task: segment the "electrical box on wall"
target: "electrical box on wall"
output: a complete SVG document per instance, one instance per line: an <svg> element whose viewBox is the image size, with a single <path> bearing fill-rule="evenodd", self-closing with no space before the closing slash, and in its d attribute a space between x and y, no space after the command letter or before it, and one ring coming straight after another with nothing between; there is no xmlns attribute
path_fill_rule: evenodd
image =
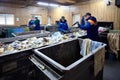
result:
<svg viewBox="0 0 120 80"><path fill-rule="evenodd" d="M115 0L115 5L119 7L120 7L120 0Z"/></svg>

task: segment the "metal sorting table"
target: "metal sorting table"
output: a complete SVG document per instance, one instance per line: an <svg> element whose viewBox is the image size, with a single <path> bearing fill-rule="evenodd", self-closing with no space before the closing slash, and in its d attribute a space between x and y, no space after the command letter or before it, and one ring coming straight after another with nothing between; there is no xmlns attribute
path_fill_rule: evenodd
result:
<svg viewBox="0 0 120 80"><path fill-rule="evenodd" d="M1 42L7 43L12 42L16 40L22 40L33 37L44 37L49 35L51 33L47 31L40 31L34 32L36 31L30 31L32 32L28 32L19 34L15 34L16 36L17 37L5 38L1 38L0 41Z"/></svg>
<svg viewBox="0 0 120 80"><path fill-rule="evenodd" d="M17 40L21 41L27 39L27 38L36 37L45 37L49 35L51 33L47 31L40 33L37 32L33 34L33 31L32 33L28 35L28 32L26 36L25 34L23 35L22 35L14 37L8 38L4 38L0 39L0 42L5 42L3 43L8 44ZM30 49L26 49L18 51L11 51L7 53L4 53L0 54L0 57L12 54L14 54L24 51L30 50L31 48ZM40 32L40 31L39 30L39 32Z"/></svg>
<svg viewBox="0 0 120 80"><path fill-rule="evenodd" d="M2 38L1 37L0 42L5 42L3 43L8 44L17 40L20 41L22 41L28 38L37 37L46 37L51 34L53 33L51 31L51 33L47 31L42 30L40 31L33 31L27 32L16 34L15 35L14 33L15 37L7 38ZM0 53L0 57L7 55L18 53L22 51L28 50L30 49L24 49L26 50L15 51L11 51L7 53L3 54L5 53L1 54ZM75 31L73 27L73 29L74 31L72 32L76 32L79 30L75 28ZM79 37L83 37L87 35L82 35ZM66 34L70 34L72 33L68 33Z"/></svg>

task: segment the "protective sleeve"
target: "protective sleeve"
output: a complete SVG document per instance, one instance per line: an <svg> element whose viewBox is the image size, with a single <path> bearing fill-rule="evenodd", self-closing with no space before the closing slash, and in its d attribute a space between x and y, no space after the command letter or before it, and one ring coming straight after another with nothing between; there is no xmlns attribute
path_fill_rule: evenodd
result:
<svg viewBox="0 0 120 80"><path fill-rule="evenodd" d="M79 24L79 28L84 29L82 30L86 30L90 27L90 23L88 22L87 21L85 25L80 24L82 25Z"/></svg>

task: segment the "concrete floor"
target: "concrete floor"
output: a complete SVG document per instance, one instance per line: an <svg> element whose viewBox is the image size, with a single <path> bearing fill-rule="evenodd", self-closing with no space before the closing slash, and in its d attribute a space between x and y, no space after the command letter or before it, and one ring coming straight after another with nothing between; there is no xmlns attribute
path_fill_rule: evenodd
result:
<svg viewBox="0 0 120 80"><path fill-rule="evenodd" d="M103 75L104 80L120 80L120 61L116 61L106 60L105 62L104 73L104 77Z"/></svg>

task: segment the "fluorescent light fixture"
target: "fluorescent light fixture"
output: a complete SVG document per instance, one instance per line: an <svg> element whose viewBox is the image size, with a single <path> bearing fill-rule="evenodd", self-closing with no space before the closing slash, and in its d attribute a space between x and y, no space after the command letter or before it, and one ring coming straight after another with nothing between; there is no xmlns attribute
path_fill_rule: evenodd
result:
<svg viewBox="0 0 120 80"><path fill-rule="evenodd" d="M47 6L56 7L60 6L58 4L54 4L50 3L49 5L49 3L41 2L37 2L38 5Z"/></svg>
<svg viewBox="0 0 120 80"><path fill-rule="evenodd" d="M48 3L42 2L37 2L38 5L47 6L48 6Z"/></svg>
<svg viewBox="0 0 120 80"><path fill-rule="evenodd" d="M70 7L68 6L60 6L60 8L66 9Z"/></svg>
<svg viewBox="0 0 120 80"><path fill-rule="evenodd" d="M56 7L60 6L59 5L55 4L49 4L49 6Z"/></svg>

